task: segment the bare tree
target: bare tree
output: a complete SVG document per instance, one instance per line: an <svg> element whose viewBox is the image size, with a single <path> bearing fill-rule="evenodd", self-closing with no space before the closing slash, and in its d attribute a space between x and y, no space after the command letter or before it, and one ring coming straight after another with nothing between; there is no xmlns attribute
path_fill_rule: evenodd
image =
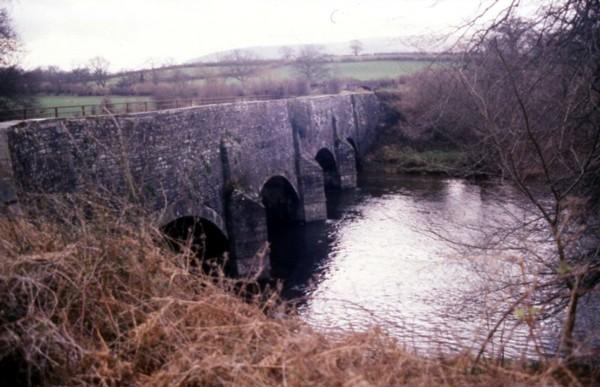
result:
<svg viewBox="0 0 600 387"><path fill-rule="evenodd" d="M155 58L149 58L146 62L149 68L150 68L150 72L153 84L158 84L159 80L159 72L158 70L160 66L158 60Z"/></svg>
<svg viewBox="0 0 600 387"><path fill-rule="evenodd" d="M0 11L0 66L6 66L11 64L15 60L14 56L18 48L18 44L15 31L13 29L6 9L2 8Z"/></svg>
<svg viewBox="0 0 600 387"><path fill-rule="evenodd" d="M33 84L37 82L36 75L32 72L26 72L17 66L17 55L19 51L19 43L6 9L0 7L0 109L4 110L19 109L25 107L32 107L35 103L35 99L30 96L34 93ZM0 118L15 118L10 116L11 113L7 112Z"/></svg>
<svg viewBox="0 0 600 387"><path fill-rule="evenodd" d="M166 57L162 59L160 66L162 68L168 68L174 66L175 66L175 61L173 57Z"/></svg>
<svg viewBox="0 0 600 387"><path fill-rule="evenodd" d="M352 40L350 43L350 48L354 56L358 56L360 52L362 52L364 48L363 45L363 43L359 40Z"/></svg>
<svg viewBox="0 0 600 387"><path fill-rule="evenodd" d="M288 62L286 61L290 61L293 58L294 54L294 50L292 47L286 46L282 46L279 50L280 55L282 60Z"/></svg>
<svg viewBox="0 0 600 387"><path fill-rule="evenodd" d="M70 71L69 78L72 82L75 82L82 83L86 82L91 78L90 69L83 66L79 66L75 68L74 68Z"/></svg>
<svg viewBox="0 0 600 387"><path fill-rule="evenodd" d="M575 1L565 0L543 7L536 19L525 21L512 17L511 9L497 22L476 37L461 66L445 78L446 85L437 91L436 116L452 128L460 127L464 134L466 130L479 148L478 163L491 166L512 182L530 204L520 210L529 214L498 230L485 241L489 244L478 248L493 248L498 240L507 240L518 232L538 240L538 248L531 249L524 245L515 246L525 259L529 274L519 285L518 297L508 305L503 319L519 308L539 308L539 312L527 317L533 320L559 315L563 320L559 352L565 356L571 355L574 344L574 331L579 301L596 289L600 283L600 221L599 217L600 145L600 31L600 3L591 0ZM455 110L472 113L466 121L453 114Z"/></svg>
<svg viewBox="0 0 600 387"><path fill-rule="evenodd" d="M45 77L47 81L51 87L53 91L59 93L63 92L64 85L65 81L62 70L57 66L48 66L45 71Z"/></svg>
<svg viewBox="0 0 600 387"><path fill-rule="evenodd" d="M600 119L600 2L587 0L579 1L564 0L545 3L535 18L524 20L516 18L510 6L487 28L475 35L461 63L453 68L433 69L414 78L410 93L403 98L403 110L420 132L442 134L468 153L474 169L468 172L495 174L512 183L526 201L515 208L509 219L502 219L492 228L480 229L481 243L467 243L449 235L444 237L478 252L509 254L520 261L525 275L510 285L512 298L502 305L496 316L498 320L491 330L481 352L503 324L518 313L521 317L515 324L529 324L533 327L541 320L548 318L562 320L558 353L567 357L571 355L576 344L574 333L580 301L597 292L600 286ZM500 290L502 278L495 278Z"/></svg>
<svg viewBox="0 0 600 387"><path fill-rule="evenodd" d="M309 45L302 48L296 57L293 65L296 72L310 84L313 84L317 82L322 81L329 75L329 70L326 63L326 57L321 47Z"/></svg>
<svg viewBox="0 0 600 387"><path fill-rule="evenodd" d="M239 50L234 50L220 60L227 66L224 70L225 74L224 75L238 80L244 88L248 79L258 72L256 64L257 58L251 52Z"/></svg>
<svg viewBox="0 0 600 387"><path fill-rule="evenodd" d="M89 60L89 64L90 72L95 81L98 86L105 87L108 76L108 70L110 63L103 57L98 56Z"/></svg>

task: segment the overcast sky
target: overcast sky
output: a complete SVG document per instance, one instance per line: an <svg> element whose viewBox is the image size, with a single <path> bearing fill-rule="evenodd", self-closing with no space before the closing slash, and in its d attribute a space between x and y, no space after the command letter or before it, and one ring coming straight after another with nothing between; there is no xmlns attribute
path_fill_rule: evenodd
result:
<svg viewBox="0 0 600 387"><path fill-rule="evenodd" d="M480 0L214 0L13 0L9 5L11 16L25 48L22 64L29 68L37 66L56 65L66 69L85 63L90 57L103 56L111 62L111 70L143 67L150 58L164 59L171 58L177 63L213 52L249 46L337 42L374 37L391 37L442 32L475 15L480 9Z"/></svg>

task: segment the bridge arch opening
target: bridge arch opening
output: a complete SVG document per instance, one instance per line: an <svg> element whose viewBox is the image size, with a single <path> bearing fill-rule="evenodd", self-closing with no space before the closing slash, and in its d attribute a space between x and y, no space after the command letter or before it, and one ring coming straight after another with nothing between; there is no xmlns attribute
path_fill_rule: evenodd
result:
<svg viewBox="0 0 600 387"><path fill-rule="evenodd" d="M285 272L293 268L296 261L294 248L297 244L297 236L300 225L299 218L299 214L300 202L299 197L291 183L284 176L273 176L263 186L261 190L261 197L266 213L268 240L270 244L270 250L271 272L274 277L283 277Z"/></svg>
<svg viewBox="0 0 600 387"><path fill-rule="evenodd" d="M221 270L227 275L235 276L235 268L233 264L230 260L226 260L227 253L230 249L228 239L222 230L214 223L204 218L195 216L183 216L173 220L161 227L161 230L166 239L168 246L176 252L180 252L189 247L192 254L192 258L189 263L191 269L197 268L201 269L206 273L215 273L216 270Z"/></svg>
<svg viewBox="0 0 600 387"><path fill-rule="evenodd" d="M352 147L354 151L355 160L355 164L356 170L357 172L361 170L361 160L360 160L358 148L355 141L350 137L348 137L347 140L348 142Z"/></svg>
<svg viewBox="0 0 600 387"><path fill-rule="evenodd" d="M323 175L325 188L326 192L331 191L339 190L341 186L341 181L336 162L332 152L325 148L320 149L315 158L321 167L323 171Z"/></svg>
<svg viewBox="0 0 600 387"><path fill-rule="evenodd" d="M291 183L284 176L273 176L264 184L261 190L261 199L266 211L267 221L268 225L283 225L293 223L298 219L299 197Z"/></svg>

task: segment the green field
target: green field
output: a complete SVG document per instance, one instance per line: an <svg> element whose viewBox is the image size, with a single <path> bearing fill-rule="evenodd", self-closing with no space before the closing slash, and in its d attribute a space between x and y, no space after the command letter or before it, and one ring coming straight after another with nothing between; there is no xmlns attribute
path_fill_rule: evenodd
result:
<svg viewBox="0 0 600 387"><path fill-rule="evenodd" d="M29 118L34 117L77 117L102 114L104 110L100 106L105 97L101 96L54 95L36 95L37 107L28 110ZM124 96L108 95L111 105L111 111L115 113L124 113L156 109L152 97L144 96Z"/></svg>
<svg viewBox="0 0 600 387"><path fill-rule="evenodd" d="M63 95L42 95L36 97L37 102L39 107L44 108L67 106L96 105L100 105L104 97L102 96L85 96ZM109 95L108 97L113 104L119 104L129 102L148 102L152 101L152 97L144 96L121 96Z"/></svg>
<svg viewBox="0 0 600 387"><path fill-rule="evenodd" d="M330 74L334 78L339 78L346 79L350 78L363 81L387 78L394 78L405 75L409 75L436 64L429 61L405 60L381 60L379 61L345 62L331 63L327 64ZM284 65L269 69L265 73L276 79L291 78L297 76L292 65Z"/></svg>
<svg viewBox="0 0 600 387"><path fill-rule="evenodd" d="M431 66L439 66L441 62L436 62L429 60L415 60L400 59L396 60L376 60L348 62L331 62L326 64L331 78L354 79L364 81L371 80L396 78L400 76L409 75ZM158 77L163 82L169 82L177 72L192 78L194 84L202 85L203 78L218 78L230 72L227 66L203 65L199 64L176 68L157 69ZM297 75L292 64L267 63L257 66L255 74L250 78L257 79L265 78L276 80L295 78ZM117 83L119 75L108 80L109 86ZM232 77L226 77L226 83L231 84L238 83ZM146 70L146 81L150 79L152 70Z"/></svg>
<svg viewBox="0 0 600 387"><path fill-rule="evenodd" d="M417 61L413 60L409 61L376 61L354 62L347 62L335 64L331 66L331 71L336 77L345 78L351 78L359 80L370 80L386 78L395 78L400 76L413 74L430 66L439 65L428 61Z"/></svg>

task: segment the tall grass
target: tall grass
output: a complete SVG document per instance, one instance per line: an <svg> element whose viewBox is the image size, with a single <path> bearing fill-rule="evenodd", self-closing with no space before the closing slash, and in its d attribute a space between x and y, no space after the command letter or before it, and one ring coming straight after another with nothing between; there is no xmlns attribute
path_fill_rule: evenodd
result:
<svg viewBox="0 0 600 387"><path fill-rule="evenodd" d="M220 276L210 276L197 272L190 263L194 259L188 248L175 253L168 249L159 231L145 214L134 207L121 206L118 210L88 197L70 198L70 205L53 203L52 209L19 218L7 217L0 219L0 372L5 385L178 385L185 386L214 385L254 386L271 385L310 386L316 385L333 386L453 385L578 384L566 369L557 366L532 369L522 362L505 368L483 362L474 373L469 355L425 359L412 354L379 329L363 332L318 332L291 313L283 313L287 306L272 292L241 298L247 284Z"/></svg>

